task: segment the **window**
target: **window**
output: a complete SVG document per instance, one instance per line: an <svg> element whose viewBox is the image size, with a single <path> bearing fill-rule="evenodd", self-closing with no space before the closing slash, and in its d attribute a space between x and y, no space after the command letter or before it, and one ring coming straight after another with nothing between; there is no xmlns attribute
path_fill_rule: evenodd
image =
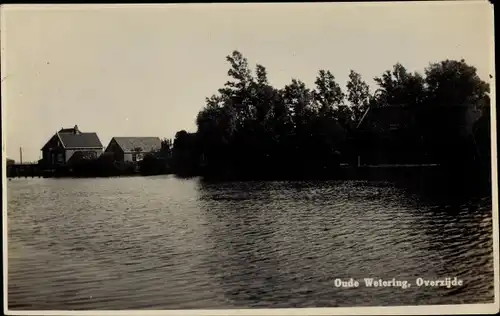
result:
<svg viewBox="0 0 500 316"><path fill-rule="evenodd" d="M137 147L133 149L132 156L132 161L135 162L142 160L142 148L138 147Z"/></svg>
<svg viewBox="0 0 500 316"><path fill-rule="evenodd" d="M399 124L390 124L389 128L391 129L389 130L394 130L399 129Z"/></svg>

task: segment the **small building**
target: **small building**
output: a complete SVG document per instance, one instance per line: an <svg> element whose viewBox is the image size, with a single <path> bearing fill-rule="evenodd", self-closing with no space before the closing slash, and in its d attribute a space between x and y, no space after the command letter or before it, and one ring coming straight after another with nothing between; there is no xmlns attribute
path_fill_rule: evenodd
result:
<svg viewBox="0 0 500 316"><path fill-rule="evenodd" d="M151 153L159 152L162 147L162 140L158 137L113 137L110 142L105 151L107 153L113 153L115 162L116 161L133 162L137 162L142 160L146 154Z"/></svg>
<svg viewBox="0 0 500 316"><path fill-rule="evenodd" d="M357 157L357 165L396 164L406 162L410 159L421 158L414 155L418 152L417 145L420 134L415 134L415 118L410 107L402 106L397 106L387 105L379 107L369 107L364 114L358 124L355 133L356 137Z"/></svg>
<svg viewBox="0 0 500 316"><path fill-rule="evenodd" d="M75 153L82 152L96 158L102 154L104 148L99 138L96 133L82 132L79 129L77 125L72 128L63 128L54 134L42 148L42 158L40 162L45 169L52 169L56 167L65 165Z"/></svg>
<svg viewBox="0 0 500 316"><path fill-rule="evenodd" d="M465 104L448 107L437 105L433 105L414 107L399 105L389 105L368 108L358 124L356 131L356 141L358 150L358 164L392 164L435 163L437 157L433 157L433 153L437 152L439 148L447 148L446 143L457 136L467 139L472 135L472 127L481 115L474 107Z"/></svg>

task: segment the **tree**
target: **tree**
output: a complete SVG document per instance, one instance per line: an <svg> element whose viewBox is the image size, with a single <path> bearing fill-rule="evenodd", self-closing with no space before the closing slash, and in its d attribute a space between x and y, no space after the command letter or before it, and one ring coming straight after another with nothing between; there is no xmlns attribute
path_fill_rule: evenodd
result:
<svg viewBox="0 0 500 316"><path fill-rule="evenodd" d="M392 72L388 70L380 77L373 78L375 81L384 92L386 102L391 105L416 106L422 104L425 100L425 90L423 77L418 73L414 73L408 72L406 68L398 62L393 67Z"/></svg>
<svg viewBox="0 0 500 316"><path fill-rule="evenodd" d="M231 55L227 56L226 60L230 63L231 67L228 71L228 75L233 79L226 82L224 88L218 90L222 97L225 102L225 106L230 108L229 109L235 117L235 123L239 126L243 125L244 120L250 116L252 110L248 100L249 92L253 79L249 68L247 59L238 51L234 51Z"/></svg>
<svg viewBox="0 0 500 316"><path fill-rule="evenodd" d="M228 75L234 79L234 81L228 81L225 86L232 88L236 90L242 90L248 87L252 79L251 72L248 66L248 62L246 58L238 51L233 51L232 54L226 57L226 60L230 63L231 67L228 71Z"/></svg>
<svg viewBox="0 0 500 316"><path fill-rule="evenodd" d="M182 130L176 133L173 144L172 157L172 164L175 170L182 174L191 174L192 172L196 172L199 166L200 148L198 142L198 135L195 133L189 133L184 130Z"/></svg>
<svg viewBox="0 0 500 316"><path fill-rule="evenodd" d="M353 128L355 122L354 117L354 113L353 109L346 105L339 105L334 111L334 116L339 124L347 131Z"/></svg>
<svg viewBox="0 0 500 316"><path fill-rule="evenodd" d="M330 71L320 70L317 77L315 81L316 89L314 93L315 98L317 105L318 110L322 113L332 113L336 106L341 105L345 97L340 86L335 82L335 78Z"/></svg>
<svg viewBox="0 0 500 316"><path fill-rule="evenodd" d="M160 154L164 157L168 158L171 156L172 152L173 143L171 139L164 139L161 141Z"/></svg>
<svg viewBox="0 0 500 316"><path fill-rule="evenodd" d="M489 85L478 77L475 67L467 65L464 60L445 60L440 62L431 64L425 69L426 97L427 112L434 114L432 115L424 113L419 116L418 122L426 137L426 143L431 147L433 152L442 163L458 165L468 164L477 154L477 145L467 129L470 113L474 112L484 104L489 104ZM488 111L482 111L487 115ZM486 118L483 124L487 124Z"/></svg>
<svg viewBox="0 0 500 316"><path fill-rule="evenodd" d="M288 113L290 113L292 123L296 133L300 133L299 130L303 128L306 121L308 117L311 113L313 109L312 107L313 105L314 95L312 91L306 87L305 83L301 81L293 78L291 83L283 88L281 92L284 103Z"/></svg>
<svg viewBox="0 0 500 316"><path fill-rule="evenodd" d="M491 133L490 98L487 93L484 98L478 107L481 109L481 116L474 124L473 133L474 131L474 140L478 154L478 157L483 169L486 169L488 177L490 176L491 168Z"/></svg>
<svg viewBox="0 0 500 316"><path fill-rule="evenodd" d="M369 87L367 83L362 80L361 75L353 70L351 70L349 76L349 80L347 83L347 89L348 91L347 98L350 104L353 114L353 119L355 122L359 122L362 116L368 107L371 97Z"/></svg>
<svg viewBox="0 0 500 316"><path fill-rule="evenodd" d="M397 161L410 157L417 162L425 158L420 152L425 150L438 162L455 161L454 155L467 155L467 150L457 150L469 146L461 131L462 125L460 113L443 105L485 103L488 86L477 77L475 69L462 62L446 61L430 65L425 71L425 76L409 71L402 65L398 63L375 80L379 88L371 96L370 87L356 71L350 70L346 96L330 71L320 70L315 81L315 87L311 90L301 81L295 78L282 89L275 88L269 83L267 68L257 63L253 76L246 58L237 50L225 58L229 63L229 79L217 93L206 99L206 104L196 117L197 133L177 132L171 147L174 164L178 172L195 172L203 161L203 173L230 174L237 177L250 176L262 176L277 177L281 175L300 173L299 169L312 177L336 173L340 156L354 159L359 151L363 132L355 128L368 107L395 105L387 109L378 109L375 121L380 128L368 128L368 141L376 144L371 150L382 150L381 144L387 145L390 160ZM486 153L487 118L485 117L475 125L476 138ZM411 154L393 153L392 149L410 152L413 147ZM400 127L393 128L393 121L400 123Z"/></svg>
<svg viewBox="0 0 500 316"><path fill-rule="evenodd" d="M257 63L256 70L256 80L251 82L251 88L248 95L250 103L253 110L252 115L247 119L253 120L256 125L260 125L261 128L265 128L266 123L270 118L271 112L278 96L278 91L269 84L267 77L267 71L265 67Z"/></svg>
<svg viewBox="0 0 500 316"><path fill-rule="evenodd" d="M489 85L478 77L476 67L467 65L463 59L459 61L453 60L447 60L437 63L433 63L428 66L425 71L426 76L425 81L427 85L427 94L430 103L445 106L449 106L464 105L465 103L476 104L480 102L489 91Z"/></svg>
<svg viewBox="0 0 500 316"><path fill-rule="evenodd" d="M256 69L257 83L262 86L267 86L268 84L267 71L265 67L259 64L257 64Z"/></svg>
<svg viewBox="0 0 500 316"><path fill-rule="evenodd" d="M313 165L317 166L318 170L331 168L331 162L334 161L332 156L343 141L345 134L341 125L339 116L345 108L341 109L345 96L335 78L330 71L320 70L315 82L316 88L314 92L315 110L310 114L309 127L310 125L311 144L310 149L311 155L315 157Z"/></svg>

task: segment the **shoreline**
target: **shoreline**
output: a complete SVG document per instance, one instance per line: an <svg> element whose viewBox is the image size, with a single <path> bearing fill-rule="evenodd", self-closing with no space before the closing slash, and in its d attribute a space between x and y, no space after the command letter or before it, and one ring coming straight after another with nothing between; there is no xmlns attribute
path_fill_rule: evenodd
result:
<svg viewBox="0 0 500 316"><path fill-rule="evenodd" d="M397 164L387 165L342 166L322 172L294 173L275 172L271 174L257 173L215 172L177 173L173 172L152 174L133 173L105 175L78 175L67 173L55 173L38 170L36 174L14 175L7 175L7 178L53 178L57 179L68 178L80 179L89 178L98 178L147 177L171 175L181 179L198 178L205 182L236 182L259 181L362 181L383 181L398 182L402 180L408 183L414 181L414 185L423 185L422 180L431 180L430 184L438 185L443 180L449 184L472 186L483 185L491 186L491 176L488 170L471 168L446 167L435 164L407 165ZM436 179L436 183L431 182Z"/></svg>

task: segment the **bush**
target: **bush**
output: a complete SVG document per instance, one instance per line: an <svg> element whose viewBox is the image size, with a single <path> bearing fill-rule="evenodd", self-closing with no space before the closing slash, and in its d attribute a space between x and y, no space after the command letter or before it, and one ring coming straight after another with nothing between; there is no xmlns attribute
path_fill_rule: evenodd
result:
<svg viewBox="0 0 500 316"><path fill-rule="evenodd" d="M118 162L114 161L114 156L106 153L96 158L81 157L73 159L69 165L69 172L73 175L79 177L94 177L132 175L137 173L137 164L132 162Z"/></svg>
<svg viewBox="0 0 500 316"><path fill-rule="evenodd" d="M144 158L139 164L139 171L141 175L153 175L166 174L170 173L170 169L168 165L168 160L164 157L156 156L152 154L147 154Z"/></svg>

